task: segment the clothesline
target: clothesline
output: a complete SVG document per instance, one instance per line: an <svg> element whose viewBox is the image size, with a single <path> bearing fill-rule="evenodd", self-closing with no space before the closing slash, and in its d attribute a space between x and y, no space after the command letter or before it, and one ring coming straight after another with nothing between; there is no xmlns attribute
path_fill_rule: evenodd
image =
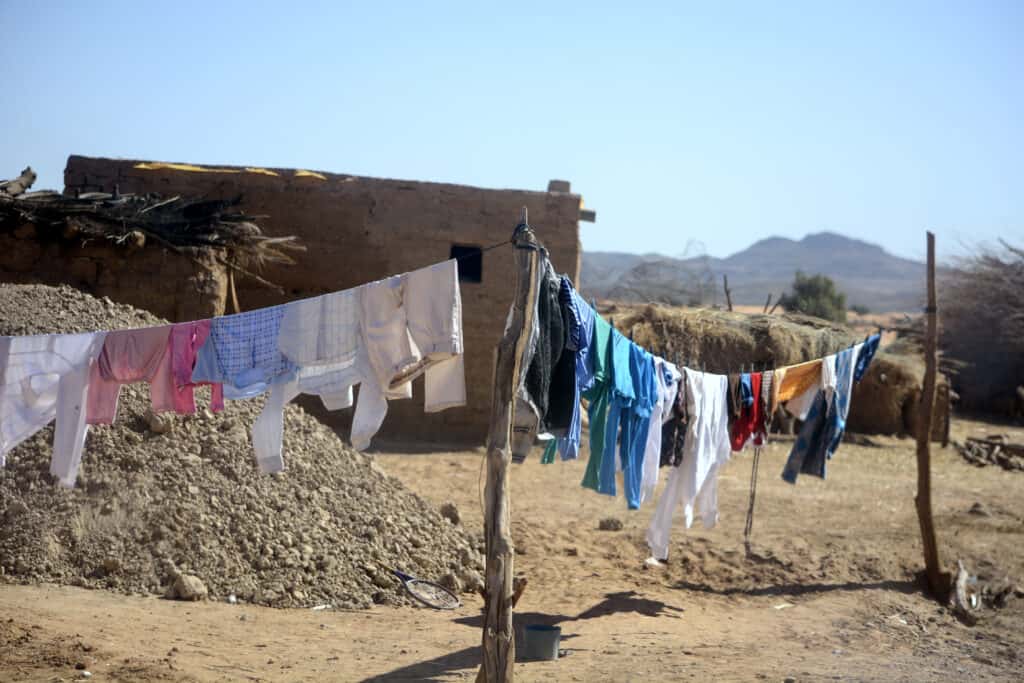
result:
<svg viewBox="0 0 1024 683"><path fill-rule="evenodd" d="M717 524L717 474L733 452L765 443L775 406L784 403L805 422L781 476L793 484L800 473L825 477L825 463L837 449L844 430L853 384L862 376L878 347L878 334L825 357L760 372L720 375L678 366L651 353L627 338L580 296L567 276L557 276L546 255L543 261L536 316L540 331L533 349L522 395L536 416L538 432L552 435L541 462L552 463L558 450L564 460L577 459L582 430L581 399L588 400L590 453L581 486L615 497L619 471L628 508L637 509L655 494L660 466L670 466L670 474L647 533L653 558L666 558L673 511L682 507L687 528L698 515L707 528ZM751 485L751 499L755 492L756 478Z"/></svg>
<svg viewBox="0 0 1024 683"><path fill-rule="evenodd" d="M121 384L148 382L154 412L195 413L194 387L211 385L211 410L223 409L223 399L241 399L270 394L252 430L253 445L260 468L269 472L282 471L283 407L300 393L319 395L328 411L355 405L351 440L357 449L365 449L385 418L388 401L412 397L411 381L425 375L425 412L435 412L466 404L461 298L456 258L422 268L349 289L212 319L147 327L83 333L0 337L0 467L11 449L56 419L51 473L65 486L74 486L89 424L110 424L115 418ZM353 401L353 386L361 385L358 404Z"/></svg>

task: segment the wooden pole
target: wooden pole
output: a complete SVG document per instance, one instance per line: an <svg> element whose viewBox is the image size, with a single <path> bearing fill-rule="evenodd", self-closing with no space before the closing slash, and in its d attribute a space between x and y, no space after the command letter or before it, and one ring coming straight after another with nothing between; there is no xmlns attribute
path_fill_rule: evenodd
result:
<svg viewBox="0 0 1024 683"><path fill-rule="evenodd" d="M768 310L772 300L773 294L769 293L768 297L767 297L765 305L764 305L762 313L768 313Z"/></svg>
<svg viewBox="0 0 1024 683"><path fill-rule="evenodd" d="M491 683L512 682L515 651L513 620L514 594L513 577L513 544L510 531L509 466L511 461L513 420L517 394L525 373L533 328L536 316L541 258L540 246L526 222L526 211L524 207L522 220L513 237L516 267L513 304L509 321L498 349L494 379L495 383L487 445L487 477L485 491L485 521L486 562L484 595L483 660L476 680Z"/></svg>
<svg viewBox="0 0 1024 683"><path fill-rule="evenodd" d="M951 575L941 571L931 503L930 462L930 441L936 392L937 352L937 302L935 280L935 257L934 234L927 232L927 288L928 304L926 310L925 371L921 401L918 412L917 431L917 457L918 487L915 501L921 530L928 587L933 596L944 601L948 595Z"/></svg>
<svg viewBox="0 0 1024 683"><path fill-rule="evenodd" d="M733 308L730 289L729 290L727 275L723 274L723 284L727 305L727 310L731 312Z"/></svg>

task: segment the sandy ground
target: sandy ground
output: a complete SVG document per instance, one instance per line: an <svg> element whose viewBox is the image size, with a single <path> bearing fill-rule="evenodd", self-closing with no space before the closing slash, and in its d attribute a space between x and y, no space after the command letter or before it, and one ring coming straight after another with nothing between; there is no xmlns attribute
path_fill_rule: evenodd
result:
<svg viewBox="0 0 1024 683"><path fill-rule="evenodd" d="M623 502L580 489L584 461L539 465L539 453L512 472L513 528L517 546L516 571L530 580L517 612L517 623L558 624L565 656L556 661L517 663L516 678L526 681L731 680L1024 680L1024 597L1001 609L986 609L978 626L966 627L921 593L914 578L922 562L913 498L917 479L912 441L874 438L873 443L843 444L825 482L803 477L794 488L778 479L789 444L775 442L762 456L751 557L744 552L743 537L752 457L748 452L734 457L720 479L721 524L713 530L675 528L668 567L644 570L644 533L654 506L628 513ZM26 587L0 585L0 681L80 680L84 666L95 681L472 680L479 661L481 599L467 595L457 613L382 607L362 612L279 610L242 605L176 602L49 585ZM934 449L935 512L944 565L961 558L983 578L1009 577L1024 583L1024 475L993 468L976 468L963 462L953 449ZM455 501L468 527L480 528L480 451L429 454L390 452L375 455L384 468L433 502ZM955 424L954 437L1012 430L963 421ZM598 520L613 515L624 522L622 531L598 531Z"/></svg>

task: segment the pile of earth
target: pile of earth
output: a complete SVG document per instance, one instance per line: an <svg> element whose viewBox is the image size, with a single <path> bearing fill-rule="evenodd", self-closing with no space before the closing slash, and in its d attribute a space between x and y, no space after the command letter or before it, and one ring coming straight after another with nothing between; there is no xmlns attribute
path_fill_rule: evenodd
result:
<svg viewBox="0 0 1024 683"><path fill-rule="evenodd" d="M146 594L189 593L202 588L189 577L198 577L212 598L230 598L277 606L301 606L327 603L340 608L361 608L376 603L408 603L388 566L467 591L480 586L481 542L457 526L458 513L442 515L298 407L289 406L285 415L285 472L272 476L257 471L248 432L263 401L231 401L220 415L202 409L194 416L148 414L148 385L123 386L115 425L90 427L77 487L68 491L49 476L52 425L9 452L6 469L0 469L0 580L22 583L52 582ZM164 322L147 313L63 287L0 285L0 334L15 335L137 327ZM201 393L196 401L205 407L208 395Z"/></svg>

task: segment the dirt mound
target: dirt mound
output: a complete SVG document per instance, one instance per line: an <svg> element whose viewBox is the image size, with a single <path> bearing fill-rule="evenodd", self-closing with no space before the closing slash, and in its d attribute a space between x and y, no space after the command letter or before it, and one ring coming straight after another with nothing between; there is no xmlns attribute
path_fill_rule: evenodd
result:
<svg viewBox="0 0 1024 683"><path fill-rule="evenodd" d="M482 567L476 541L375 464L372 459L345 446L337 436L299 408L290 405L285 414L285 473L271 477L257 471L248 432L263 401L229 401L224 413L147 419L148 386L124 386L115 425L91 427L77 487L68 491L53 483L49 471L53 427L48 427L13 450L0 474L0 579L24 584L44 581L162 595L181 572L198 576L214 599L235 595L240 599L279 607L330 603L336 607L366 607L375 602L408 603L384 564L434 581L450 573L471 589ZM150 314L62 287L0 285L0 335L124 328L163 322ZM205 406L207 396L196 397Z"/></svg>

